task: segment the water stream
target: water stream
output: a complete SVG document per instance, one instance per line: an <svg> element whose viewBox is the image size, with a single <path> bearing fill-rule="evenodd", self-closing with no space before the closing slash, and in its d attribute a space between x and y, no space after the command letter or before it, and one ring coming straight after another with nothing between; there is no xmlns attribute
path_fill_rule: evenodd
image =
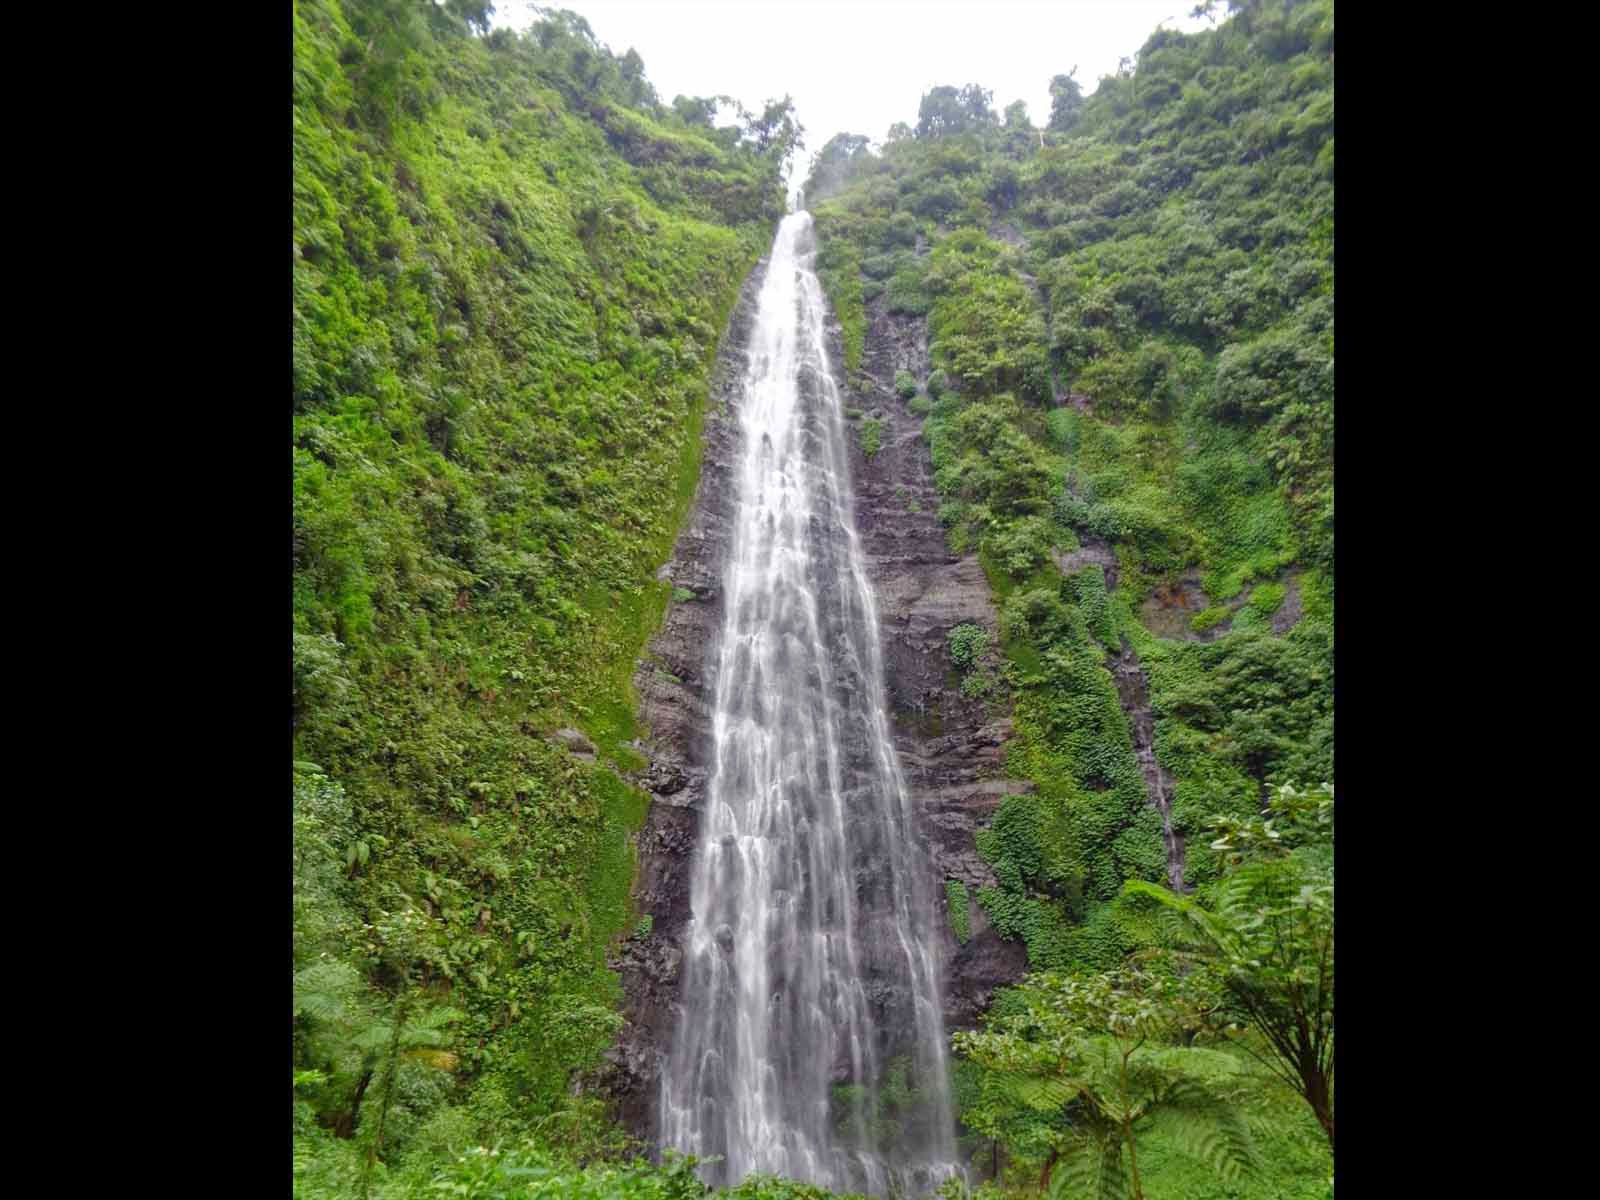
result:
<svg viewBox="0 0 1600 1200"><path fill-rule="evenodd" d="M924 1190L957 1169L940 996L940 909L890 735L875 606L854 524L844 416L825 343L825 305L814 267L815 243L810 214L797 211L780 224L747 345L748 364L738 410L742 436L734 530L724 574L725 616L714 697L714 760L693 874L678 1024L661 1082L662 1146L722 1160L704 1171L708 1183L732 1184L755 1172L783 1175L842 1191Z"/></svg>

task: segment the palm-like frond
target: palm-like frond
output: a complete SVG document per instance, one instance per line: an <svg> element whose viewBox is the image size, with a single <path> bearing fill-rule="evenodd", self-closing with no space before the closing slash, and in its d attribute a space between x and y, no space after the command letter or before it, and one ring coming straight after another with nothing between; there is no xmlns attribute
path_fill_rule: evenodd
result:
<svg viewBox="0 0 1600 1200"><path fill-rule="evenodd" d="M1037 1112L1050 1113L1062 1111L1080 1094L1080 1088L1072 1081L1040 1074L995 1071L989 1074L986 1082L997 1090L1008 1100Z"/></svg>
<svg viewBox="0 0 1600 1200"><path fill-rule="evenodd" d="M361 986L360 974L346 963L332 960L313 964L296 973L293 980L294 1011L296 1016L307 1016L319 1021L336 1022L346 1020L352 1016L353 1002Z"/></svg>
<svg viewBox="0 0 1600 1200"><path fill-rule="evenodd" d="M435 1047L443 1044L448 1038L447 1025L465 1018L466 1014L461 1010L446 1006L429 1009L417 1015L404 1026L401 1032L401 1045L406 1048L421 1047Z"/></svg>
<svg viewBox="0 0 1600 1200"><path fill-rule="evenodd" d="M1242 1110L1233 1098L1219 1091L1216 1086L1192 1077L1178 1079L1167 1089L1161 1101L1162 1122L1184 1152L1203 1162L1222 1179L1232 1183L1259 1169L1259 1156Z"/></svg>
<svg viewBox="0 0 1600 1200"><path fill-rule="evenodd" d="M1129 1183L1121 1138L1114 1137L1082 1138L1063 1149L1052 1174L1048 1193L1050 1200L1127 1200Z"/></svg>
<svg viewBox="0 0 1600 1200"><path fill-rule="evenodd" d="M1188 897L1178 895L1164 888L1144 880L1132 879L1125 882L1121 896L1127 899L1154 902L1140 908L1140 915L1145 918L1145 927L1152 930L1160 941L1171 948L1183 951L1208 953L1231 943L1234 935L1229 925Z"/></svg>

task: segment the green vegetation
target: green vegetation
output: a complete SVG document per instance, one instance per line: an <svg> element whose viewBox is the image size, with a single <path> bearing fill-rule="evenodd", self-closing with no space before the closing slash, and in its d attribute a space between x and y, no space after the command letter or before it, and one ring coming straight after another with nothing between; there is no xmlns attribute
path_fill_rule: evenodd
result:
<svg viewBox="0 0 1600 1200"><path fill-rule="evenodd" d="M881 448L882 440L882 423L877 417L868 417L861 421L858 430L860 446L865 456L871 461Z"/></svg>
<svg viewBox="0 0 1600 1200"><path fill-rule="evenodd" d="M1039 1184L1053 1195L1145 1195L1138 1165L1141 1135L1161 1121L1168 1138L1229 1183L1258 1170L1258 1155L1243 1114L1244 1085L1237 1060L1224 1052L1180 1043L1186 1021L1174 979L1123 970L1074 978L1048 973L1029 977L1013 994L1021 1010L991 1016L985 1031L955 1034L955 1048L986 1069L982 1101L964 1110L964 1121L978 1133L1009 1139L1026 1128L1031 1145L1046 1150Z"/></svg>
<svg viewBox="0 0 1600 1200"><path fill-rule="evenodd" d="M959 687L961 694L968 699L984 698L996 693L1002 684L996 669L996 658L991 652L991 636L987 630L968 622L953 627L948 634L949 653L961 676Z"/></svg>
<svg viewBox="0 0 1600 1200"><path fill-rule="evenodd" d="M1186 988L1203 998L1209 1019L1242 1027L1251 1035L1241 1043L1278 1081L1302 1095L1334 1148L1334 922L1331 868L1333 793L1327 785L1302 793L1285 784L1269 806L1270 817L1215 821L1215 847L1228 855L1230 872L1200 899L1182 897L1136 880L1126 884L1126 896L1151 903L1165 920L1159 938L1172 962L1186 970Z"/></svg>
<svg viewBox="0 0 1600 1200"><path fill-rule="evenodd" d="M963 623L952 628L947 637L951 660L961 670L970 670L984 657L989 645L989 633L979 626L969 623Z"/></svg>
<svg viewBox="0 0 1600 1200"><path fill-rule="evenodd" d="M935 88L925 95L916 128L896 126L877 154L860 145L809 188L823 253L840 266L824 283L837 305L888 304L856 288L915 267L935 367L917 400L952 551L978 554L1000 606L1000 673L1015 719L1006 770L1036 786L1004 800L977 844L999 881L977 895L999 933L1024 941L1032 968L1075 979L1102 977L1152 945L1154 919L1135 894L1166 892L1160 816L1151 808L1109 655L1133 650L1148 681L1158 760L1173 776L1172 823L1187 839L1186 881L1204 895L1233 869L1206 823L1254 820L1271 787L1332 777L1332 3L1292 4L1245 0L1217 28L1194 35L1159 30L1129 65L1086 98L1069 75L1056 78L1048 129L1029 129L1021 111L995 115L981 86ZM1235 1181L1236 1195L1324 1194L1327 1165L1306 1109L1289 1117L1280 1097L1241 1099L1268 1165L1265 1177ZM1208 599L1202 611L1182 610L1186 637L1157 638L1140 618L1149 605L1166 606L1197 578ZM1151 1151L1163 1181L1190 1180L1179 1145L1158 1132ZM1099 566L1062 568L1067 556L1097 542L1115 553L1116 588ZM1030 1135L1000 1121L987 1135L1024 1162ZM1294 583L1299 616L1284 634L1272 632ZM962 1112L983 1102L968 1064ZM1248 1064L1255 1042L1218 1049ZM1198 1175L1187 1195L1217 1194ZM1254 914L1277 911L1253 892Z"/></svg>
<svg viewBox="0 0 1600 1200"><path fill-rule="evenodd" d="M637 53L612 54L577 15L547 11L526 35L488 30L489 5L458 0L296 0L293 93L294 1188L296 1196L577 1196L693 1200L705 1194L688 1159L646 1166L589 1084L621 1021L608 952L654 926L628 899L647 798L625 780L641 764L631 678L651 630L689 590L655 579L697 486L706 383L730 308L783 210L782 168L802 138L787 98L718 128L724 98L656 97ZM858 398L869 313L926 319L933 368L923 387L900 371L894 390L922 420L951 549L977 554L1000 606L999 628L950 630L951 678L964 696L1013 709L1006 771L1035 785L1004 800L977 841L997 886L945 885L952 933L969 942L974 897L999 933L1025 943L1033 977L995 1000L983 1031L958 1037L957 1085L968 1150L986 1153L1008 1188L1162 1196L1326 1196L1333 1138L1331 791L1293 788L1332 779L1333 13L1331 1L1233 0L1230 19L1204 34L1155 33L1132 64L1086 98L1071 76L1057 76L1045 130L977 85L933 87L876 154L855 134L830 140L805 183L819 232L818 272L843 329L843 365ZM1142 663L1193 896L1167 892L1160 817L1150 806L1110 656L1128 648ZM1140 615L1197 578L1207 603L1175 628L1215 639L1155 637ZM874 1139L891 1143L916 1109L900 1067L867 1117ZM823 1200L820 1189L757 1177L730 1191L746 1200ZM881 451L882 421L848 408L867 458Z"/></svg>
<svg viewBox="0 0 1600 1200"><path fill-rule="evenodd" d="M1008 1148L1010 1182L1038 1179L1053 1195L1112 1194L1217 1195L1211 1173L1231 1181L1234 1195L1325 1196L1333 1146L1334 972L1331 787L1279 788L1265 816L1213 818L1207 828L1226 875L1190 897L1132 879L1114 906L1136 945L1123 964L1108 972L1039 973L997 997L981 1032L956 1034L963 1122L970 1136ZM1306 1103L1286 1108L1289 1095Z"/></svg>
<svg viewBox="0 0 1600 1200"><path fill-rule="evenodd" d="M959 880L951 879L946 881L947 908L950 925L958 944L965 945L970 939L970 924L969 895L965 884Z"/></svg>
<svg viewBox="0 0 1600 1200"><path fill-rule="evenodd" d="M631 909L632 841L648 802L617 774L640 764L630 679L646 639L676 592L654 579L693 495L699 469L701 408L720 333L740 285L784 210L780 169L801 135L784 100L730 128L714 128L715 100L657 101L636 54L612 55L573 14L548 14L525 35L485 31L487 6L414 0L301 0L294 12L293 552L294 556L295 950L296 1194L402 1191L457 1151L538 1132L542 1147L572 1157L621 1147L598 1100L572 1098L571 1083L615 1037L619 991L606 949L642 921ZM593 743L593 764L548 737L571 727Z"/></svg>

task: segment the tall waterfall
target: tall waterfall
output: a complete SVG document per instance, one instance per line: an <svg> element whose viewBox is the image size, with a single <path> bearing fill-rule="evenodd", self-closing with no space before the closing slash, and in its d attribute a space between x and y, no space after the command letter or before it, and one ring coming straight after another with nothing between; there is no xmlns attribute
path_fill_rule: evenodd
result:
<svg viewBox="0 0 1600 1200"><path fill-rule="evenodd" d="M829 363L811 217L802 210L781 221L758 302L740 405L742 450L733 538L724 576L725 617L714 701L715 754L694 868L677 1032L661 1082L662 1146L724 1161L706 1172L711 1183L735 1183L754 1172L784 1175L843 1191L927 1187L957 1169L940 993L940 913L893 746L885 707L876 609L855 530L841 400Z"/></svg>

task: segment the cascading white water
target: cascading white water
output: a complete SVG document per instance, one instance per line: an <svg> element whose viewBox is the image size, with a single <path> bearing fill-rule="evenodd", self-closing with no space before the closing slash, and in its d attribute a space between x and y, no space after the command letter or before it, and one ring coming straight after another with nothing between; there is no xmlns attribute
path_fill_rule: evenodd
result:
<svg viewBox="0 0 1600 1200"><path fill-rule="evenodd" d="M709 1183L733 1183L759 1171L852 1191L927 1188L957 1169L939 983L941 966L932 881L918 840L885 709L876 611L853 520L843 415L825 344L825 315L810 215L797 211L780 224L752 327L740 410L742 454L733 537L724 576L725 617L714 701L715 756L694 869L677 1032L661 1081L662 1147L724 1160L705 1172Z"/></svg>

